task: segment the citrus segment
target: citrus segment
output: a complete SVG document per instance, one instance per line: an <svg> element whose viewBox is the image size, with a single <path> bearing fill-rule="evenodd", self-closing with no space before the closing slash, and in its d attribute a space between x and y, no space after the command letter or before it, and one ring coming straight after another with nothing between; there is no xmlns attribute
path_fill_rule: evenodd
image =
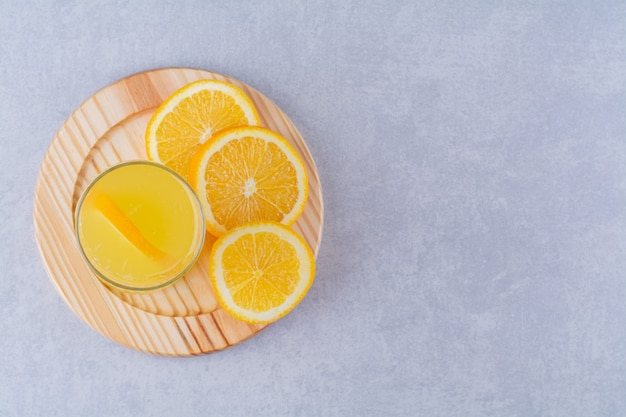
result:
<svg viewBox="0 0 626 417"><path fill-rule="evenodd" d="M171 168L186 178L189 170L189 162L199 146L221 130L238 126L255 126L260 123L258 115L253 103L242 90L232 84L216 80L200 80L189 84L176 91L156 110L148 124L146 131L146 148L149 159L162 163Z"/></svg>
<svg viewBox="0 0 626 417"><path fill-rule="evenodd" d="M95 194L92 200L93 207L101 213L113 226L121 234L135 247L147 256L156 260L162 260L166 259L168 255L153 245L142 233L137 227L124 213L117 205L116 203L105 194L100 192Z"/></svg>
<svg viewBox="0 0 626 417"><path fill-rule="evenodd" d="M191 163L189 181L203 203L208 231L217 236L236 226L255 221L274 221L289 225L293 224L304 209L308 194L308 179L304 164L295 149L279 134L261 127L239 127L220 132L199 148Z"/></svg>
<svg viewBox="0 0 626 417"><path fill-rule="evenodd" d="M212 249L210 260L210 278L218 300L224 309L237 319L251 323L270 323L282 317L293 309L305 296L313 281L315 272L315 264L314 257L309 247L299 235L288 227L275 222L256 222L237 227L229 231L217 240Z"/></svg>

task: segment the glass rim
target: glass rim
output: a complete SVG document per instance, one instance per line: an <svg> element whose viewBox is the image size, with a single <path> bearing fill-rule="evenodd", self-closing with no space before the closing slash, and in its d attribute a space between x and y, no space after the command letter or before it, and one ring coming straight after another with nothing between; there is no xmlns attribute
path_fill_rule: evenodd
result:
<svg viewBox="0 0 626 417"><path fill-rule="evenodd" d="M76 205L74 213L74 232L78 247L82 257L95 275L105 284L124 291L135 292L147 292L157 290L173 284L185 275L196 263L203 249L206 236L206 225L203 207L199 198L191 186L182 176L172 169L160 163L146 160L128 160L112 165L101 172L92 180L82 193ZM89 192L100 179L109 173L115 170L130 165L147 165L152 166L170 173L188 192L192 197L190 198L191 204L196 205L201 227L198 245L189 261L181 271L170 278L155 285L145 286L136 286L124 285L109 278L94 265L84 251L80 236L78 217L84 201Z"/></svg>

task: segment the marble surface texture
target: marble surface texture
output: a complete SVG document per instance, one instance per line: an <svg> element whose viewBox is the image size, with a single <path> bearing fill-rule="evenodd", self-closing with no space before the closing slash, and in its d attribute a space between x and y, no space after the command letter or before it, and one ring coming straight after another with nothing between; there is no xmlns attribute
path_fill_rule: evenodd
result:
<svg viewBox="0 0 626 417"><path fill-rule="evenodd" d="M38 1L0 0L0 294L0 416L626 416L626 3L622 1L232 1ZM72 313L53 288L41 263L34 235L32 216L34 185L43 156L57 129L82 101L111 82L141 70L175 66L197 67L230 74L263 92L289 115L307 141L319 169L324 192L326 218L316 280L307 297L294 312L249 341L220 353L183 359L154 356L121 347L92 330Z"/></svg>

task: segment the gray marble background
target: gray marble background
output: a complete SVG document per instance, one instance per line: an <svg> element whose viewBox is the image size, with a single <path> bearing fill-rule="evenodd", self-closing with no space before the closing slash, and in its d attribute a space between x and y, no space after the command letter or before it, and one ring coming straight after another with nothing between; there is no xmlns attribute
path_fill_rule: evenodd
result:
<svg viewBox="0 0 626 417"><path fill-rule="evenodd" d="M0 1L0 309L0 416L626 416L626 3L622 1L74 1ZM276 102L290 116L307 141L318 166L324 191L326 218L316 280L307 297L294 312L249 341L221 353L184 359L159 357L130 350L107 340L76 317L59 297L42 267L34 237L32 213L35 180L46 148L60 125L82 101L104 86L135 72L169 66L197 67L226 73L255 87Z"/></svg>

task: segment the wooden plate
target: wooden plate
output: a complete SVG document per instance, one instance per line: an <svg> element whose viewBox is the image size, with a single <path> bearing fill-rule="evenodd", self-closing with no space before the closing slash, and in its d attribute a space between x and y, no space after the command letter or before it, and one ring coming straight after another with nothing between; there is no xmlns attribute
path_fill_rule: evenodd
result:
<svg viewBox="0 0 626 417"><path fill-rule="evenodd" d="M214 238L207 234L207 241L197 264L185 277L172 286L147 294L134 294L117 291L102 284L90 270L81 257L75 237L73 213L78 199L84 189L101 171L124 160L147 159L144 143L144 132L154 110L173 92L188 83L200 79L217 79L232 83L243 89L256 105L263 126L278 132L291 142L304 160L309 174L309 198L303 214L294 226L317 255L323 227L323 200L317 169L305 142L291 121L275 104L256 90L233 78L204 70L181 68L167 68L135 74L109 85L85 101L64 123L52 141L42 163L37 181L34 200L34 216L35 234L44 265L51 280L63 299L79 317L100 333L120 344L143 351L157 354L183 356L212 352L233 346L261 331L267 325L250 325L234 319L218 305L208 278L208 257Z"/></svg>

